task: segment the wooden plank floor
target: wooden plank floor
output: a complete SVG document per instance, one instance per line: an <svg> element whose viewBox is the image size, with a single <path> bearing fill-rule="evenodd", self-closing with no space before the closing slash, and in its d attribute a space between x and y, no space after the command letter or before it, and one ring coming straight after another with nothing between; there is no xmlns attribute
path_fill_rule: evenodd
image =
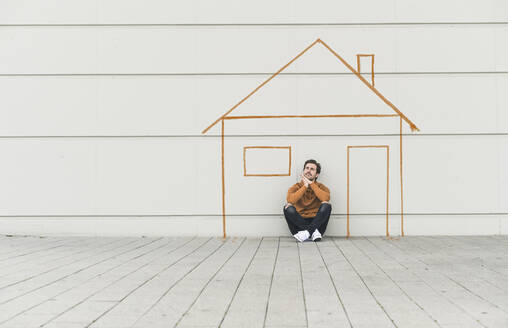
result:
<svg viewBox="0 0 508 328"><path fill-rule="evenodd" d="M170 237L158 238L30 237L0 236L0 327L94 328L157 327L353 327L357 328L410 327L430 328L508 327L508 236L415 236L389 239L381 237L325 238L320 243L297 243L293 238L214 238Z"/></svg>

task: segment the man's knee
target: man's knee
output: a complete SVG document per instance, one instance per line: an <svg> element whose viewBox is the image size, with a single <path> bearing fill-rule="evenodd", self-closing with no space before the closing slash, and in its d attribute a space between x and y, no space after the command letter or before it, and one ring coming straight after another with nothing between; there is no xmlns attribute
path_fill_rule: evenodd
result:
<svg viewBox="0 0 508 328"><path fill-rule="evenodd" d="M322 202L320 206L319 211L326 212L331 211L331 204L328 202Z"/></svg>
<svg viewBox="0 0 508 328"><path fill-rule="evenodd" d="M283 209L284 212L292 214L296 213L296 209L293 205L289 203L290 204L286 204Z"/></svg>

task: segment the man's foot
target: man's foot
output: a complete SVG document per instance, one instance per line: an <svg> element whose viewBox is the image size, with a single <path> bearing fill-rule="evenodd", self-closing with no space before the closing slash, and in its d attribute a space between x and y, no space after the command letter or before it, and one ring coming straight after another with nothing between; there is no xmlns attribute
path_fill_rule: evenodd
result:
<svg viewBox="0 0 508 328"><path fill-rule="evenodd" d="M310 237L310 233L306 230L301 230L303 231L299 231L297 234L293 235L295 239L296 239L300 242L304 242L306 240Z"/></svg>
<svg viewBox="0 0 508 328"><path fill-rule="evenodd" d="M312 236L312 241L319 242L317 241L321 241L322 237L321 233L320 233L317 228L313 233Z"/></svg>

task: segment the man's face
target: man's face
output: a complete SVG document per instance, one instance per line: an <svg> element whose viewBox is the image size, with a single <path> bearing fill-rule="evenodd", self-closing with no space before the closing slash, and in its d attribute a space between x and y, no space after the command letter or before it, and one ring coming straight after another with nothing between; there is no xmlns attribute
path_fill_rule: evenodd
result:
<svg viewBox="0 0 508 328"><path fill-rule="evenodd" d="M317 178L319 174L317 172L317 166L316 164L308 163L305 166L303 173L304 176L311 181L313 181Z"/></svg>

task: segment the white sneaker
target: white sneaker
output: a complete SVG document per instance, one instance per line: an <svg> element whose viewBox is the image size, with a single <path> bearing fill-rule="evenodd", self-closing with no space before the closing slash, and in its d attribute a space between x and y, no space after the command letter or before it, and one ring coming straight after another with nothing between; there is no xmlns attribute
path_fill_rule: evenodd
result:
<svg viewBox="0 0 508 328"><path fill-rule="evenodd" d="M322 237L321 233L320 233L317 228L313 233L312 236L312 241L318 242L316 241L321 241Z"/></svg>
<svg viewBox="0 0 508 328"><path fill-rule="evenodd" d="M306 230L301 230L303 231L299 231L296 235L295 233L294 238L298 240L299 242L303 242L309 238L310 237L310 233Z"/></svg>

